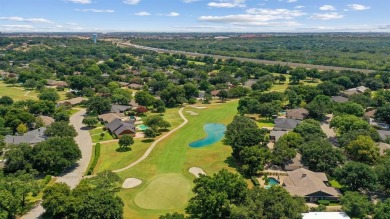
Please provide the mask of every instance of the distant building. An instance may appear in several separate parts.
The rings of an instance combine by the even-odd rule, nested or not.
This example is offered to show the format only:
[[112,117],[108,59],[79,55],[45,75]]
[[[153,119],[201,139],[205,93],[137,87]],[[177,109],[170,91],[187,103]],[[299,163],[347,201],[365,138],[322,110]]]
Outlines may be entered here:
[[344,212],[310,212],[308,213],[302,213],[302,219],[352,219]]
[[350,100],[348,98],[341,96],[332,96],[331,98],[334,102],[338,103],[342,103],[347,102]]
[[120,119],[125,117],[126,116],[122,113],[105,113],[107,114],[102,114],[98,116],[99,120],[103,122],[104,123],[109,123],[115,120],[116,119]]
[[349,96],[356,94],[360,94],[365,92],[365,91],[369,89],[370,88],[368,88],[364,86],[360,86],[358,87],[349,89],[342,92],[343,95],[348,97]]
[[129,86],[129,88],[136,90],[138,90],[142,89],[142,85],[140,85],[135,83],[131,83]]
[[272,130],[270,133],[270,140],[276,142],[285,134],[289,132],[287,131],[278,131]]
[[92,39],[95,45],[97,42],[98,35],[96,34],[92,34]]
[[71,106],[77,105],[81,103],[86,100],[87,100],[86,98],[78,97],[70,99],[61,101],[58,102],[59,105],[64,105],[68,104],[73,105]]
[[45,126],[48,126],[55,122],[55,119],[51,117],[47,116],[42,116],[42,115],[38,117],[41,119]]
[[133,121],[123,121],[120,119],[116,119],[111,122],[106,124],[105,126],[110,132],[112,134],[119,138],[123,135],[127,134],[132,135],[134,135],[136,132],[135,126]]
[[113,104],[111,107],[111,108],[110,112],[113,113],[123,113],[129,110],[131,110],[131,106],[123,105],[119,105]]
[[49,80],[51,79],[47,80],[46,81],[46,85],[50,87],[68,87],[68,83],[63,81]]
[[19,136],[6,135],[4,140],[6,144],[17,144],[26,143],[32,145],[45,141],[47,138],[44,133],[46,129],[46,128],[43,127],[35,130],[33,130],[28,132],[23,135]]
[[302,155],[299,153],[297,153],[296,156],[289,161],[285,162],[283,165],[284,170],[289,171],[291,171],[302,168],[308,169],[307,168],[302,162]]

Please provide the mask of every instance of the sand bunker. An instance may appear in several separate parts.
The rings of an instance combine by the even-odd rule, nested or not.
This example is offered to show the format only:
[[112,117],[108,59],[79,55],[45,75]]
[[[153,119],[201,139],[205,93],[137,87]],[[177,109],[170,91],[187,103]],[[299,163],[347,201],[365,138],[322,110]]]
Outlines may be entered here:
[[198,113],[191,111],[185,111],[188,113],[193,116],[198,115]]
[[189,170],[189,172],[193,174],[194,176],[199,177],[200,175],[201,174],[206,175],[206,174],[201,168],[197,167],[191,167]]
[[201,109],[205,109],[207,107],[201,106],[191,106],[192,108]]
[[121,187],[126,189],[135,187],[141,184],[142,182],[142,181],[136,178],[127,178],[122,185],[123,186]]

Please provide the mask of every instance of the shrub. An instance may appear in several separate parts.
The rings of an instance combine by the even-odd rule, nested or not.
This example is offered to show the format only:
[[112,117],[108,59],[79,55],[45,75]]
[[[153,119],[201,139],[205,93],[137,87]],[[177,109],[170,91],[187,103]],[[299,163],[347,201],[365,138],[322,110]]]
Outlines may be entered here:
[[93,147],[95,148],[94,152],[94,156],[95,155],[90,167],[87,173],[87,175],[91,175],[92,174],[94,169],[96,166],[100,156],[101,145],[102,144],[98,143]]
[[46,185],[51,181],[52,177],[51,175],[47,175],[44,177],[43,184]]
[[257,178],[255,177],[251,177],[251,180],[255,187],[256,186],[260,186],[260,184]]
[[318,200],[317,203],[321,205],[328,206],[330,203],[330,201],[326,200]]

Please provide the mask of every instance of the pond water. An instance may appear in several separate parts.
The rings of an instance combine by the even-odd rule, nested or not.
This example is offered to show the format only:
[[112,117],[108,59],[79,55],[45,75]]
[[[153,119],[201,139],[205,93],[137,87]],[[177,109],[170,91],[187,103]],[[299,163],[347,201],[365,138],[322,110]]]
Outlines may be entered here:
[[193,142],[189,144],[190,147],[197,148],[202,147],[213,144],[221,140],[224,136],[224,134],[226,130],[226,126],[222,124],[211,123],[209,124],[205,124],[203,128],[207,134],[208,135],[204,138]]

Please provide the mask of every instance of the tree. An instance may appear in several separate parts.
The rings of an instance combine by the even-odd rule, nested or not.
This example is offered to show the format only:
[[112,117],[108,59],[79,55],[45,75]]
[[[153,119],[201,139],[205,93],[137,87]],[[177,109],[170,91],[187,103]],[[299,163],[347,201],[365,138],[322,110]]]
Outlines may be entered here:
[[302,212],[306,212],[307,210],[304,199],[299,197],[294,197],[289,194],[283,187],[279,186],[272,186],[271,188],[267,189],[255,187],[249,191],[247,197],[244,202],[240,203],[237,207],[233,207],[231,214],[229,218],[233,219],[252,218],[263,218],[267,219],[276,218],[281,218],[298,219],[302,218]]
[[65,122],[69,122],[69,117],[70,119],[69,113],[64,110],[60,110],[62,111],[59,111],[54,114],[54,118],[56,122],[64,121]]
[[367,121],[353,115],[339,115],[341,116],[336,116],[332,119],[330,123],[330,127],[336,127],[341,134],[343,134],[353,130],[361,130],[361,129],[365,130],[369,129],[370,126]]
[[161,120],[160,127],[161,127],[166,130],[167,128],[171,127],[171,125],[168,121],[164,120],[162,122]]
[[332,106],[332,102],[329,96],[319,95],[313,99],[313,101],[306,105],[306,109],[309,111],[309,115],[312,117],[321,119],[324,118],[325,114],[329,112]]
[[296,149],[297,149],[302,145],[304,141],[300,134],[293,132],[289,132],[281,137],[275,144],[273,152],[272,161],[274,163],[280,165],[287,161],[288,161],[295,157],[297,153]]
[[148,92],[144,91],[137,91],[135,95],[135,101],[139,104],[143,106],[148,107],[152,105],[155,101],[155,97]]
[[373,219],[386,219],[390,218],[390,199],[388,198],[383,202],[379,202],[376,206],[374,211],[374,215]]
[[148,116],[144,121],[144,124],[156,130],[157,130],[162,127],[166,129],[168,127],[170,127],[170,123],[164,120],[162,116],[158,115]]
[[372,205],[370,201],[368,199],[366,195],[363,195],[358,192],[346,192],[341,198],[342,209],[348,216],[356,218],[366,218],[364,217],[371,213],[372,209]]
[[178,104],[182,104],[187,101],[185,97],[185,91],[183,87],[174,85],[175,84],[169,84],[166,88],[162,90],[160,95],[161,99],[165,102],[166,106],[172,107],[178,105]]
[[240,160],[240,156],[239,155],[242,150],[246,147],[257,146],[255,145],[264,146],[268,143],[268,139],[266,136],[266,130],[257,128],[246,128],[242,130],[241,129],[239,135],[236,136],[233,141],[229,142],[233,150],[232,154],[235,158]]
[[156,137],[156,133],[152,130],[154,129],[146,129],[144,132],[146,138],[150,139]]
[[103,139],[105,135],[105,133],[103,132],[101,132],[100,135],[101,138],[99,139]]
[[136,108],[136,112],[140,115],[142,115],[147,112],[148,112],[148,109],[144,106],[140,106]]
[[17,129],[16,129],[19,134],[23,134],[27,132],[28,131],[28,127],[26,126],[27,125],[22,123],[18,125]]
[[290,71],[291,78],[291,82],[294,84],[298,84],[300,80],[302,80],[306,79],[306,69],[301,67],[299,67],[294,69]]
[[227,143],[230,144],[234,141],[234,139],[242,133],[242,129],[243,130],[247,128],[257,128],[257,127],[256,123],[252,120],[244,116],[235,116],[233,120],[230,124],[227,125],[227,129],[225,133],[225,138]]
[[84,124],[88,126],[89,127],[91,127],[97,124],[98,122],[97,118],[95,117],[85,117],[82,122]]
[[40,100],[45,100],[55,102],[59,100],[60,98],[59,94],[58,93],[55,89],[46,89],[42,91],[38,96]]
[[204,95],[203,103],[205,104],[209,104],[211,102],[212,98],[211,94],[207,93]]
[[18,171],[19,170],[25,170],[26,172],[30,172],[32,168],[32,165],[30,161],[31,160],[32,152],[32,147],[27,144],[20,144],[18,145],[12,145],[8,146],[8,150],[5,154],[5,160],[4,172],[7,173],[14,173]]
[[317,138],[324,138],[327,136],[326,135],[321,128],[320,124],[318,121],[311,119],[305,119],[307,120],[303,120],[293,131],[301,135],[305,140],[309,140]]
[[251,146],[253,147],[246,147],[240,152],[239,157],[242,162],[242,169],[248,176],[252,176],[255,175],[260,171],[264,170],[264,165],[269,162],[272,154],[268,148],[262,148],[255,146]]
[[88,100],[86,104],[87,106],[87,112],[90,114],[95,114],[99,115],[110,111],[111,107],[111,102],[109,98],[99,97],[101,96],[95,96],[97,97],[92,97]]
[[385,105],[376,109],[378,110],[375,113],[375,118],[379,120],[379,121],[383,121],[389,124],[390,124],[390,104],[387,104]]
[[42,205],[45,209],[45,215],[49,216],[53,218],[64,218],[69,215],[71,189],[70,188],[67,184],[63,183],[55,183],[54,185],[49,187],[44,190],[43,197]]
[[384,158],[379,161],[378,165],[375,166],[375,172],[378,177],[378,182],[383,189],[388,192],[390,189],[390,167],[389,169],[390,163],[390,158],[389,156],[385,156]]
[[33,79],[28,79],[28,81],[27,79],[23,85],[25,88],[32,89],[36,87],[37,85],[37,81]]
[[168,213],[164,215],[162,215],[158,218],[160,219],[186,219],[185,215],[183,214],[179,214],[181,213],[173,212],[175,213],[170,214],[172,213]]
[[363,107],[359,104],[351,102],[346,102],[344,103],[338,103],[334,105],[334,111],[335,115],[339,115],[344,114],[354,115],[358,117],[362,117],[364,115],[364,111]]
[[199,95],[199,91],[196,85],[192,83],[185,83],[183,87],[185,92],[185,96],[188,100],[189,99],[193,97],[198,97]]
[[73,138],[69,137],[52,137],[45,141],[38,144],[34,146],[32,153],[32,159],[33,167],[39,171],[44,173],[57,175],[75,164],[77,160],[81,159],[81,151],[76,143]]
[[368,128],[370,129],[364,129],[352,130],[345,133],[337,137],[337,140],[340,147],[344,147],[346,146],[352,141],[356,140],[358,136],[370,136],[373,140],[377,142],[381,140],[380,136],[378,132],[375,128],[371,127]]
[[12,105],[14,102],[12,98],[8,96],[2,96],[0,99],[0,104],[3,105]]
[[318,85],[317,84],[317,89],[321,91],[323,95],[328,96],[335,96],[339,94],[340,90],[340,86],[331,82],[327,81],[328,82],[324,82]]
[[304,165],[309,167],[311,170],[321,172],[329,172],[344,162],[345,158],[340,150],[333,147],[328,141],[319,139],[318,140],[314,140],[303,144],[300,149],[302,154],[302,161]]
[[377,147],[374,141],[368,136],[358,136],[356,140],[350,142],[345,148],[345,150],[347,154],[351,159],[355,161],[369,164],[373,164],[374,163],[378,160],[379,156],[379,147]]
[[228,92],[225,90],[220,90],[218,94],[217,95],[222,102],[226,102],[225,101],[228,97]]
[[44,133],[46,136],[53,137],[57,136],[60,137],[76,137],[77,135],[77,133],[74,127],[66,122],[60,121],[62,122],[55,122],[48,126]]
[[120,149],[125,150],[131,150],[130,146],[134,144],[134,141],[132,136],[130,135],[124,135],[122,136],[121,136],[118,143],[119,143],[119,145]]
[[211,176],[202,175],[201,177],[194,180],[195,187],[193,189],[195,196],[191,198],[185,211],[193,218],[206,219],[223,218],[227,218],[230,214],[232,206],[243,202],[245,199],[247,191],[247,185],[243,178],[240,175],[228,172],[228,171],[224,169]]
[[335,175],[338,181],[343,185],[348,186],[351,190],[356,191],[363,189],[364,190],[368,190],[373,188],[376,184],[377,178],[371,167],[369,165],[357,162],[349,162],[344,165],[345,166],[339,167],[335,170]]
[[279,113],[281,109],[280,105],[281,105],[280,101],[274,101],[270,103],[264,103],[258,104],[256,105],[257,109],[257,111],[260,115],[268,118],[269,119],[274,115],[278,114],[278,111]]

